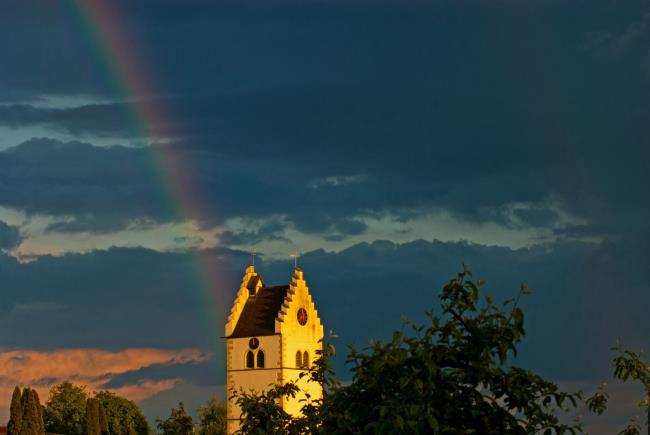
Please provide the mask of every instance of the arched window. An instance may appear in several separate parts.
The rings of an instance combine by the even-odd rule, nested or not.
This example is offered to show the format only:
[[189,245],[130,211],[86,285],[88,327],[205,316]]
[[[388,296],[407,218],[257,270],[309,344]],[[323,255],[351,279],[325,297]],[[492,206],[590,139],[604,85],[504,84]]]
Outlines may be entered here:
[[254,355],[252,351],[248,351],[246,354],[246,368],[254,368]]
[[263,351],[261,350],[257,352],[257,368],[264,368],[265,364],[265,356]]
[[302,368],[302,355],[301,351],[298,350],[296,353],[296,367],[298,368]]
[[303,366],[306,370],[307,369],[310,367],[309,362],[309,355],[307,351],[304,351],[303,356]]

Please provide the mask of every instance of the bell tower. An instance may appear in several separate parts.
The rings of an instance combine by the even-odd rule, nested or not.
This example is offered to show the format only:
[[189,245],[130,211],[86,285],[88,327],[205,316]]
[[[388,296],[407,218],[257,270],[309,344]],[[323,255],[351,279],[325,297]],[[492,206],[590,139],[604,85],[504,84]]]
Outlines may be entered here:
[[[246,270],[225,327],[226,346],[227,392],[229,396],[234,391],[263,392],[272,385],[295,381],[302,390],[294,399],[283,399],[282,408],[291,415],[299,415],[307,391],[313,400],[322,397],[321,386],[299,378],[299,374],[311,366],[321,345],[324,330],[302,270],[295,266],[289,285],[265,286],[262,278],[251,264]],[[239,428],[241,413],[236,404],[229,399],[227,403],[228,433],[233,433]]]

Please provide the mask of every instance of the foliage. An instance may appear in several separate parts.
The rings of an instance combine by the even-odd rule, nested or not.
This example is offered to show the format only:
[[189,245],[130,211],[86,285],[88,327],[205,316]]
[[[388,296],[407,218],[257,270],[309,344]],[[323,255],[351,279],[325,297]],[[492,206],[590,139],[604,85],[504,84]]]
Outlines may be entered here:
[[86,435],[108,435],[108,423],[104,409],[98,399],[94,398],[87,399],[86,407],[85,420]]
[[21,433],[23,416],[23,408],[21,404],[21,391],[19,387],[20,386],[16,386],[13,392],[10,408],[10,418],[8,423],[7,432],[8,435],[18,435]]
[[142,435],[147,435],[152,432],[146,418],[135,403],[106,391],[102,391],[96,394],[94,398],[90,398],[84,386],[75,385],[69,382],[64,382],[54,386],[50,390],[50,398],[43,412],[45,419],[45,426],[48,432],[70,435],[101,434],[109,434],[121,435],[125,434]]
[[[632,351],[623,349],[619,339],[613,350],[619,354],[612,360],[612,366],[614,370],[614,377],[624,382],[630,380],[639,381],[644,389],[644,398],[639,402],[639,406],[645,411],[647,417],[646,424],[648,434],[650,435],[650,362],[645,361],[643,348],[639,353]],[[599,387],[599,391],[586,401],[590,410],[594,411],[601,415],[605,411],[607,404],[608,396],[603,387]],[[634,418],[624,429],[619,432],[619,435],[640,435],[641,431],[641,427],[638,422],[638,418]]]
[[601,416],[606,410],[607,404],[609,398],[609,394],[605,390],[605,383],[599,385],[597,390],[593,396],[589,397],[586,401],[589,410]]
[[99,402],[104,410],[109,434],[120,434],[147,435],[152,432],[146,418],[142,413],[138,406],[132,401],[118,396],[108,391],[101,391],[94,396]]
[[[647,417],[646,422],[648,432],[650,435],[650,362],[645,361],[643,349],[639,353],[623,349],[619,341],[614,349],[618,352],[618,356],[614,358],[612,363],[614,370],[614,376],[619,379],[625,382],[631,379],[632,380],[640,382],[644,389],[645,397],[640,401],[639,406],[644,409]],[[635,422],[637,433],[640,433],[640,427]],[[634,432],[626,432],[629,433],[636,433]]]
[[96,399],[92,398],[87,400],[86,405],[85,423],[86,431],[87,435],[101,435],[101,429],[99,421],[99,403]]
[[525,334],[523,312],[518,303],[521,296],[528,293],[523,285],[518,297],[497,306],[489,295],[480,301],[481,280],[473,281],[469,270],[465,269],[445,286],[440,296],[441,316],[436,316],[432,311],[426,312],[429,322],[423,327],[409,322],[386,343],[373,342],[363,351],[351,350],[347,361],[352,367],[353,379],[349,385],[340,385],[332,380],[328,360],[334,350],[329,345],[306,375],[323,386],[325,393],[322,400],[307,403],[303,409],[303,417],[291,418],[280,408],[279,399],[283,397],[295,397],[299,387],[292,383],[276,386],[258,396],[241,392],[233,394],[243,414],[241,432],[246,433],[450,433],[512,434],[581,432],[581,426],[561,423],[555,413],[569,405],[575,407],[580,395],[563,392],[556,385],[525,369],[510,365],[510,355],[516,355],[517,346]]
[[38,394],[35,390],[28,388],[24,388],[21,393],[20,387],[16,386],[13,393],[10,409],[10,419],[8,424],[7,433],[11,435],[37,435],[46,433],[43,421],[43,411]]
[[291,428],[294,423],[292,417],[285,411],[281,407],[280,402],[283,397],[294,398],[299,389],[295,384],[290,382],[283,385],[277,385],[259,395],[253,392],[249,392],[241,391],[234,394],[235,402],[241,409],[242,419],[239,434],[273,434],[292,433]]
[[98,401],[99,419],[100,430],[102,435],[106,435],[110,434],[108,420],[106,412],[102,404]]
[[36,417],[36,426],[39,434],[45,434],[45,428],[44,424],[43,415],[44,407],[41,405],[39,396],[36,390],[31,390],[31,399],[32,405],[35,411]]
[[66,381],[51,388],[49,398],[44,411],[44,416],[45,426],[48,432],[70,435],[85,435],[85,424],[86,402],[88,398],[88,394],[83,386],[78,386]]
[[158,418],[156,420],[158,429],[161,430],[163,435],[186,435],[194,432],[194,423],[191,417],[186,413],[183,402],[179,402],[179,409],[172,408],[170,416],[165,420]]
[[199,422],[199,435],[225,435],[226,431],[227,417],[226,404],[220,400],[215,396],[210,399],[209,402],[198,408],[197,415]]
[[38,435],[45,434],[45,431],[42,414],[42,409],[38,395],[35,390],[26,387],[23,391],[21,398],[22,416],[22,421],[20,433],[22,435]]

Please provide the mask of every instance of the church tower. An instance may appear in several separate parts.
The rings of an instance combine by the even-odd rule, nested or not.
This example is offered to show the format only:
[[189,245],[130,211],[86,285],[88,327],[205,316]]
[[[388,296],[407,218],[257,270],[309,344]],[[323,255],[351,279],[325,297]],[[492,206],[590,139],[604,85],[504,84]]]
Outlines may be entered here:
[[[251,264],[246,270],[225,327],[227,367],[227,395],[239,390],[263,392],[273,385],[295,380],[302,391],[292,399],[283,399],[282,408],[291,415],[299,415],[305,399],[304,391],[308,392],[313,400],[322,397],[322,391],[319,385],[307,381],[307,376],[299,380],[299,374],[311,365],[321,347],[324,330],[305,280],[303,272],[299,267],[295,267],[289,285],[266,287],[262,278]],[[228,433],[234,433],[240,426],[240,409],[230,398],[227,403]]]

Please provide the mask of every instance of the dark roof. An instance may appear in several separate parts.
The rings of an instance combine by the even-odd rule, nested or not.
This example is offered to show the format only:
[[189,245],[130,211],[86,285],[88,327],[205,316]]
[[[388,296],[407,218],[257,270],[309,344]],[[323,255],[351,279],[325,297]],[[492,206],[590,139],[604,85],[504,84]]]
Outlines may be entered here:
[[250,279],[248,284],[247,287],[250,290],[254,290],[261,279],[262,278],[258,275],[255,275]]
[[279,312],[290,285],[269,287],[260,289],[255,296],[249,296],[241,315],[233,332],[228,338],[248,337],[255,336],[271,335],[275,334],[275,320]]

